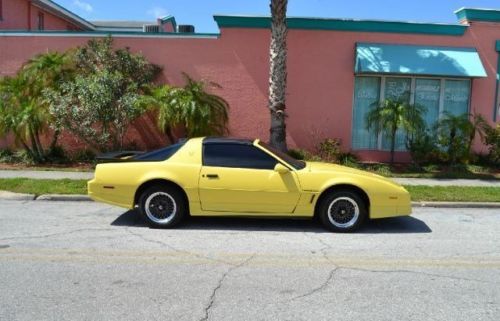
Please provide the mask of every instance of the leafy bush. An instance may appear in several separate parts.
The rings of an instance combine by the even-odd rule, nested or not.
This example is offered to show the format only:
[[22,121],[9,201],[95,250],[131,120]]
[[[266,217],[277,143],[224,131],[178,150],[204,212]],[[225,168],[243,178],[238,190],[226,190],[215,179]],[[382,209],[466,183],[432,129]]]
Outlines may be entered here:
[[341,144],[340,140],[335,138],[331,139],[332,138],[327,138],[319,143],[317,146],[317,157],[318,155],[321,160],[328,162],[338,162],[341,154],[342,153],[340,148]]
[[76,76],[56,89],[49,89],[44,92],[47,100],[51,103],[50,112],[56,120],[54,127],[56,130],[65,129],[71,132],[95,149],[101,151],[111,149],[122,149],[124,142],[124,137],[131,122],[145,111],[137,104],[143,87],[155,79],[160,70],[158,66],[148,63],[143,56],[132,54],[128,48],[114,50],[111,37],[101,40],[90,40],[86,46],[78,49],[74,55],[74,63],[76,67]]
[[3,163],[10,163],[14,162],[14,153],[9,149],[0,149],[0,162]]
[[63,147],[59,145],[55,145],[50,148],[48,152],[46,157],[49,162],[56,164],[64,164],[69,162],[70,160],[67,156],[66,152]]
[[96,155],[92,150],[86,149],[76,151],[72,157],[72,159],[73,161],[78,162],[87,163],[95,161]]
[[485,128],[484,139],[485,144],[488,146],[489,151],[488,158],[488,162],[492,165],[499,167],[500,165],[500,124],[497,124],[495,128],[491,127]]

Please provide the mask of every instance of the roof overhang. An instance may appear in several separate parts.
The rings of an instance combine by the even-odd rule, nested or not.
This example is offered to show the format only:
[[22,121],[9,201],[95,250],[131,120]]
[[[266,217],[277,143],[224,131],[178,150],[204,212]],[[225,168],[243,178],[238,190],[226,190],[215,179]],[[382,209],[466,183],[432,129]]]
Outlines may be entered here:
[[32,4],[41,8],[65,20],[78,26],[86,31],[91,30],[95,30],[94,25],[81,17],[68,10],[54,2],[50,0],[32,0]]
[[356,43],[356,50],[355,73],[360,74],[394,74],[417,75],[449,77],[464,77],[468,78],[483,77],[488,77],[478,53],[475,48],[451,47],[428,46],[416,45],[387,44],[365,43]]
[[467,8],[463,7],[463,8],[458,9],[455,13],[460,22],[467,21],[465,22],[471,21],[492,22],[496,22],[500,23],[500,10],[488,9],[471,8]]
[[[286,21],[289,29],[325,30],[340,31],[375,32],[391,33],[416,34],[460,36],[464,34],[468,26],[464,25],[454,24],[425,23],[411,22],[365,20],[343,19],[315,18],[297,17],[288,17]],[[214,19],[220,28],[262,28],[269,29],[271,25],[271,20],[269,16],[238,16],[214,15]]]

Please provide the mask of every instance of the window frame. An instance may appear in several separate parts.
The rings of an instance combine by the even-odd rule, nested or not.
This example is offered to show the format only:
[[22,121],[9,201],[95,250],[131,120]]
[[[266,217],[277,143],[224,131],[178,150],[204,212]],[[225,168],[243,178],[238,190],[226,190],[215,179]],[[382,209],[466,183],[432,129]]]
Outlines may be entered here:
[[[229,146],[233,145],[234,146],[244,146],[249,147],[272,159],[277,163],[283,164],[279,159],[257,147],[252,143],[247,143],[249,144],[244,143],[232,142],[217,142],[209,143],[203,143],[202,150],[202,167],[212,167],[231,168],[235,169],[254,170],[268,170],[273,171],[274,167],[269,169],[269,168],[242,167],[229,166],[213,165],[207,165],[206,163],[205,150],[208,145],[220,145],[225,146],[223,145]],[[288,167],[288,165],[283,165]]]
[[[469,81],[469,93],[467,109],[467,113],[470,113],[471,109],[473,78],[459,77],[443,77],[427,76],[423,75],[419,76],[410,75],[392,74],[355,74],[354,80],[355,82],[356,77],[373,77],[381,79],[380,80],[379,104],[383,102],[385,98],[386,78],[411,78],[410,100],[410,104],[414,104],[416,91],[416,79],[429,79],[440,80],[440,88],[439,109],[438,120],[442,118],[444,109],[445,89],[446,80],[465,81]],[[352,150],[359,151],[390,151],[387,149],[383,149],[383,133],[379,133],[377,137],[377,149],[365,148],[357,148]],[[352,120],[354,119],[355,95],[355,90],[353,90],[352,113]],[[354,134],[354,128],[352,128],[351,141]]]
[[37,17],[37,30],[40,31],[44,31],[45,29],[45,16],[44,12],[40,11],[39,10]]

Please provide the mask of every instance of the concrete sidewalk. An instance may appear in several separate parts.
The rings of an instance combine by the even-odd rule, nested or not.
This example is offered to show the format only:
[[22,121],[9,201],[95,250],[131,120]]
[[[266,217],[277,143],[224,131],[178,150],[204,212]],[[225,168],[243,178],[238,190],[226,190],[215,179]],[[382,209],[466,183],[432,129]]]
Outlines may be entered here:
[[[43,179],[62,179],[85,180],[89,180],[93,178],[94,174],[93,172],[78,172],[56,171],[39,171],[17,170],[0,170],[0,178],[20,178]],[[391,178],[395,181],[403,185],[416,185],[439,186],[477,186],[500,187],[500,180],[490,180],[468,179],[432,179],[410,178]]]

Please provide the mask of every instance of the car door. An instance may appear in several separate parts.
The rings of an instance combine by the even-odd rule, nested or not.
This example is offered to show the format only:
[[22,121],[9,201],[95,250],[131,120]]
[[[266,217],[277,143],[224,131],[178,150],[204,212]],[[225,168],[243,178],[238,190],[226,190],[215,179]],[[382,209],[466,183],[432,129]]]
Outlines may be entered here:
[[296,173],[292,171],[281,174],[275,171],[274,167],[279,162],[273,157],[249,143],[205,143],[203,147],[203,165],[200,173],[199,184],[199,192],[202,210],[211,211],[243,213],[292,213],[300,197],[300,189]]

